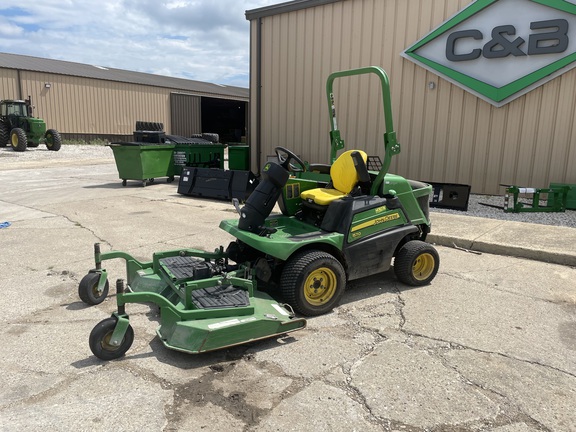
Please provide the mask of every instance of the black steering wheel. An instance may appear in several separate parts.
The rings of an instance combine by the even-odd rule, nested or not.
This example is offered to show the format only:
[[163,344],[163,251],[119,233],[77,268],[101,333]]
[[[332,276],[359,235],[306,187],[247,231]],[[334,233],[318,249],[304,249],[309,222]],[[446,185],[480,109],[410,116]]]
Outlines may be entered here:
[[[283,147],[276,147],[275,150],[276,155],[281,166],[288,171],[293,172],[303,172],[307,171],[306,165],[296,154],[289,150]],[[293,160],[296,164],[296,165],[290,162]]]

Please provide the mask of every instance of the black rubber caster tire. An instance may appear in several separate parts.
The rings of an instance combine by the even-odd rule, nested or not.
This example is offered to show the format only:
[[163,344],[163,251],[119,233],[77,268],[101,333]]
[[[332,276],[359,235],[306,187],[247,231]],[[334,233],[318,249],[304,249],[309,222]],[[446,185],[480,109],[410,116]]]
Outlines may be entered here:
[[82,279],[79,284],[78,289],[78,294],[81,300],[85,303],[89,305],[95,305],[99,304],[103,302],[107,296],[109,291],[109,283],[107,279],[103,290],[100,294],[98,291],[98,284],[100,277],[100,273],[87,273]]
[[95,326],[91,332],[89,338],[89,345],[92,352],[95,356],[102,360],[112,360],[122,357],[132,345],[134,338],[134,333],[132,328],[129,324],[124,337],[119,346],[116,347],[109,344],[110,339],[113,333],[117,323],[117,318],[110,317],[102,321]]

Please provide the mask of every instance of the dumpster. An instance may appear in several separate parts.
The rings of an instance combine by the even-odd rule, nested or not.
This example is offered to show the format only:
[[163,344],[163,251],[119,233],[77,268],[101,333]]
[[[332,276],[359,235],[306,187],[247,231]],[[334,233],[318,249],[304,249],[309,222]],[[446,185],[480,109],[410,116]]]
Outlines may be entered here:
[[172,157],[174,149],[174,144],[157,144],[140,142],[134,143],[121,142],[119,143],[112,143],[108,146],[112,149],[120,179],[122,179],[122,185],[126,186],[128,180],[137,180],[142,182],[142,186],[146,186],[148,182],[153,183],[155,178],[166,177],[168,182],[174,181],[174,167],[172,161]]
[[230,170],[243,170],[248,171],[250,167],[249,164],[249,146],[233,143],[229,143],[228,148],[228,166]]

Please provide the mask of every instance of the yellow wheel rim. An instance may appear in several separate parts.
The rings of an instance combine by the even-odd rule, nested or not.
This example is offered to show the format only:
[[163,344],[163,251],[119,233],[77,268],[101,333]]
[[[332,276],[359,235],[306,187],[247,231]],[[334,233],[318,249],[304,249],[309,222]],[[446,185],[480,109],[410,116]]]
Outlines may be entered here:
[[12,133],[11,142],[13,147],[17,147],[18,145],[18,136],[15,132],[13,135]]
[[322,305],[331,299],[335,294],[337,287],[337,281],[336,274],[330,269],[326,267],[322,267],[317,269],[310,273],[305,282],[304,289],[305,300],[310,304],[316,306]]
[[423,253],[417,257],[413,264],[412,271],[413,277],[417,280],[422,281],[427,279],[433,273],[435,265],[435,260],[433,256],[429,253]]

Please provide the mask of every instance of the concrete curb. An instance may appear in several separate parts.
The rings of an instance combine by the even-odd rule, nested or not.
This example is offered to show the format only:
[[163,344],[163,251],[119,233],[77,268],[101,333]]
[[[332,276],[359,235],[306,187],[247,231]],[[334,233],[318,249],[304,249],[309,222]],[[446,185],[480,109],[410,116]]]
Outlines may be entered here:
[[576,267],[576,229],[564,227],[489,219],[440,213],[431,213],[432,231],[427,238],[429,242],[448,247],[458,246],[469,250],[499,255],[511,256],[551,263]]

